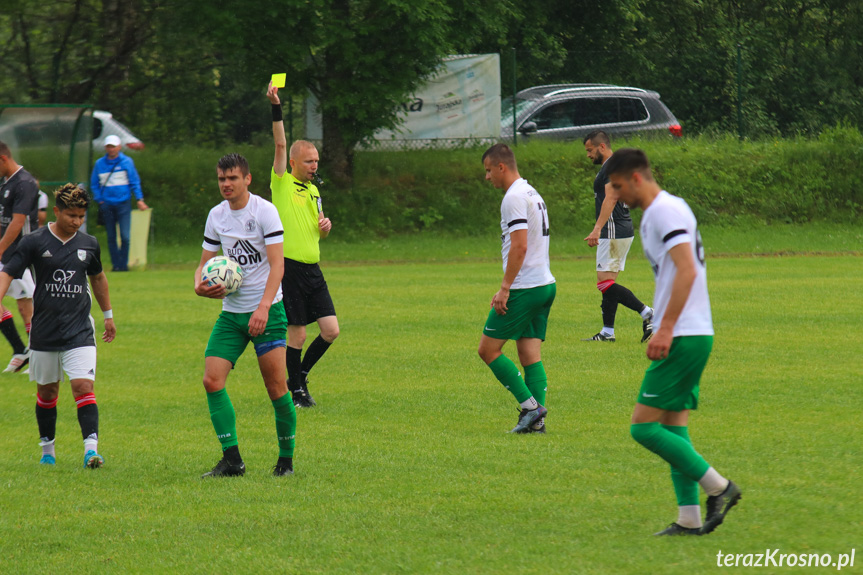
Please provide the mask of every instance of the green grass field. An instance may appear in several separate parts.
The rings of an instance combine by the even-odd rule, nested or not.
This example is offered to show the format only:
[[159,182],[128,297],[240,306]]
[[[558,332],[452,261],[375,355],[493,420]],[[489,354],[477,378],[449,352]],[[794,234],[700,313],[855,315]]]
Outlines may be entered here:
[[[196,297],[191,287],[196,247],[153,254],[160,263],[149,273],[109,274],[118,340],[99,347],[100,449],[107,463],[100,471],[83,471],[81,439],[69,386],[60,389],[56,468],[40,468],[34,385],[20,375],[0,376],[4,399],[0,415],[0,573],[466,573],[693,574],[716,570],[717,552],[848,553],[858,546],[854,573],[863,565],[860,430],[863,323],[863,267],[859,254],[716,257],[708,262],[717,343],[702,382],[701,409],[691,418],[694,446],[721,472],[741,485],[745,497],[716,532],[701,538],[658,539],[650,536],[676,518],[676,504],[666,465],[629,438],[629,418],[646,361],[639,317],[622,307],[618,313],[616,345],[580,342],[600,327],[599,296],[589,250],[570,238],[571,254],[557,247],[552,267],[559,285],[543,355],[549,378],[549,434],[540,437],[507,435],[517,418],[516,404],[475,354],[481,328],[501,273],[496,244],[483,239],[434,241],[420,238],[415,250],[404,240],[390,240],[397,256],[382,255],[380,245],[325,247],[325,259],[366,263],[324,265],[343,333],[312,374],[310,387],[320,406],[299,413],[295,476],[277,479],[268,475],[277,455],[273,415],[250,348],[228,380],[248,472],[244,478],[206,481],[199,479],[220,457],[201,383],[204,347],[220,304]],[[860,233],[849,228],[834,243],[822,230],[807,233],[823,242],[804,242],[802,230],[762,251],[858,251]],[[654,293],[649,267],[636,248],[620,281],[648,302]],[[717,231],[713,241],[731,246],[713,253],[756,252],[746,234]],[[760,572],[794,572],[785,566]]]

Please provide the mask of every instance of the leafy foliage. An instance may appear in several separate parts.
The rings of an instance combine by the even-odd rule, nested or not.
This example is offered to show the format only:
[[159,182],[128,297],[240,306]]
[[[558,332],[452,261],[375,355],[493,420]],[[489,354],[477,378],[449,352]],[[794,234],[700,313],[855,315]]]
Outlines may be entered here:
[[[772,139],[741,142],[734,136],[613,142],[615,148],[632,145],[646,149],[660,184],[688,201],[702,224],[798,223],[813,220],[859,222],[863,212],[863,178],[857,168],[863,161],[863,136],[855,127],[839,126],[825,131],[817,138]],[[357,155],[355,184],[349,192],[327,185],[322,188],[324,212],[334,221],[340,239],[356,239],[426,231],[483,236],[498,229],[500,192],[484,181],[480,148],[457,150],[430,150],[411,152],[362,152]],[[155,230],[159,242],[181,243],[199,238],[206,213],[220,198],[215,180],[215,164],[222,152],[190,147],[153,150],[136,161],[151,204],[155,206]],[[553,226],[560,235],[577,234],[592,227],[595,218],[592,184],[596,169],[585,157],[582,147],[571,144],[532,142],[516,149],[520,173],[540,191],[549,207]],[[269,168],[273,159],[269,147],[242,146],[231,149],[247,156],[253,173],[252,192],[268,198]]]
[[7,73],[0,77],[0,103],[92,103],[115,114],[148,143],[211,145],[269,142],[270,122],[262,90],[272,72],[289,72],[289,82],[282,95],[292,101],[296,134],[300,134],[302,101],[310,91],[322,104],[326,171],[339,189],[350,189],[355,146],[379,128],[393,128],[397,108],[445,54],[500,51],[503,91],[509,93],[515,71],[517,87],[564,82],[612,82],[657,90],[684,125],[685,134],[739,132],[748,137],[813,135],[840,122],[860,127],[863,116],[863,5],[858,0],[610,0],[600,3],[583,0],[552,0],[530,3],[517,0],[480,0],[468,4],[444,0],[307,0],[232,0],[220,3],[171,0],[5,0],[0,15],[0,58]]

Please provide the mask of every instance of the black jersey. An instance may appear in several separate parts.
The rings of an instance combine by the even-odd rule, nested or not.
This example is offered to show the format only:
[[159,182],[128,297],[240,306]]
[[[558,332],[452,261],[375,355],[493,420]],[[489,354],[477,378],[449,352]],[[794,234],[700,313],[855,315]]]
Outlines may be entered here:
[[32,269],[36,285],[34,296],[34,311],[30,335],[30,348],[39,351],[63,351],[80,347],[95,346],[95,332],[93,319],[90,315],[92,296],[87,276],[98,275],[102,270],[98,240],[94,237],[79,231],[65,243],[52,233],[50,224],[22,239],[3,271],[18,279],[27,267]]
[[14,174],[5,180],[0,187],[0,238],[5,232],[11,222],[14,214],[22,214],[26,216],[24,227],[18,236],[4,253],[1,260],[3,264],[7,263],[14,252],[22,236],[30,233],[38,228],[38,186],[34,177],[22,167]]
[[[600,234],[600,238],[605,239],[617,239],[634,237],[634,228],[629,210],[625,203],[618,201],[615,206],[606,224],[602,229]],[[596,218],[598,219],[601,211],[601,207],[605,199],[605,186],[609,183],[609,179],[606,170],[605,164],[603,164],[595,179],[594,184],[595,206]]]

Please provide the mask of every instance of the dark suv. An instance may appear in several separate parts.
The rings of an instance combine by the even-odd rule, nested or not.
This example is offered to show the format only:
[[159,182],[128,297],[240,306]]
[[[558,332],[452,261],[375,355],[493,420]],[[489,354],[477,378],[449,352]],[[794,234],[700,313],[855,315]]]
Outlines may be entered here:
[[[680,124],[671,112],[661,101],[658,93],[633,87],[626,87],[604,84],[561,84],[532,87],[518,92],[515,98],[516,124],[519,138],[525,141],[535,138],[569,140],[580,140],[594,130],[602,130],[614,135],[657,133],[679,137],[683,135]],[[512,139],[513,125],[513,97],[503,99],[501,110],[501,138]]]

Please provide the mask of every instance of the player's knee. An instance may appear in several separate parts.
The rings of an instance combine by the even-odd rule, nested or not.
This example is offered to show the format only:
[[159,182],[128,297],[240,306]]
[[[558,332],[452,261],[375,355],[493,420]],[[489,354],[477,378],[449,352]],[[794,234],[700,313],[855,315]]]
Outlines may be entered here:
[[274,401],[285,395],[288,391],[287,383],[283,377],[279,376],[278,377],[268,378],[265,382],[265,386],[267,390],[269,398]]
[[70,381],[70,386],[74,397],[78,397],[82,395],[89,394],[94,392],[94,381],[87,379],[75,379]]
[[604,294],[615,282],[615,280],[605,280],[597,282],[597,288],[600,292]]
[[207,393],[212,393],[218,391],[224,387],[224,383],[220,379],[207,375],[205,375],[203,379],[203,385]]
[[651,422],[649,423],[635,423],[631,424],[630,431],[632,438],[637,442],[648,449],[654,452],[659,436],[659,424],[656,422]]
[[486,351],[481,345],[477,350],[477,352],[480,358],[487,363],[486,358]]
[[304,346],[306,339],[305,334],[301,335],[293,335],[289,334],[288,341],[288,347],[302,350]]
[[40,400],[44,402],[52,402],[58,398],[59,390],[59,382],[54,384],[42,385],[38,387],[37,394]]
[[492,349],[485,348],[481,345],[478,350],[478,353],[481,359],[487,364],[489,364],[495,360],[501,353],[497,351]]
[[339,327],[335,326],[334,328],[330,328],[326,330],[321,332],[322,338],[329,343],[333,343],[340,333]]

